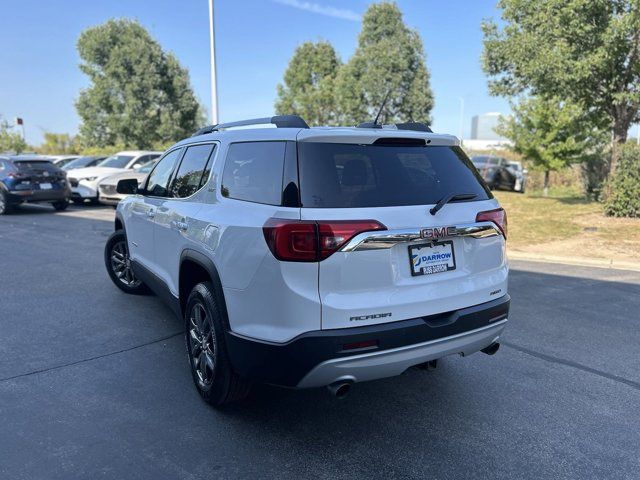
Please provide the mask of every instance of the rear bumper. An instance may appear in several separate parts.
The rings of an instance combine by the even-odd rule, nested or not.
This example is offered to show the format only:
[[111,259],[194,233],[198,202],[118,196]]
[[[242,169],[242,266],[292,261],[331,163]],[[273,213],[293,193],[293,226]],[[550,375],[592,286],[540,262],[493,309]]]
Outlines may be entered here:
[[[441,314],[378,325],[308,332],[284,344],[266,342],[248,338],[231,332],[227,334],[228,351],[234,368],[240,375],[257,381],[285,386],[302,388],[324,386],[340,380],[355,381],[365,381],[397,375],[414,365],[456,353],[468,355],[486,347],[497,340],[506,326],[509,311],[510,297],[506,295],[498,299],[479,305]],[[345,345],[375,340],[378,346],[362,349],[345,350]]]
[[52,202],[61,201],[69,198],[71,191],[67,188],[59,188],[61,189],[39,190],[24,190],[8,191],[8,199],[10,203],[35,202]]

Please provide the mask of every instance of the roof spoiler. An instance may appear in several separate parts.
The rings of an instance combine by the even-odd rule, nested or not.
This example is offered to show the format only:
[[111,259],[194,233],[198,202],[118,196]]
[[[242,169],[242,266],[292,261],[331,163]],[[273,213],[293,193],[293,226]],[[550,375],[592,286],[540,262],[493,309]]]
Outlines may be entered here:
[[[432,130],[427,124],[418,122],[408,122],[404,123],[399,123],[395,125],[398,130],[419,131],[421,132],[432,133]],[[384,127],[382,125],[374,122],[365,122],[357,125],[357,128],[370,128],[381,129]]]
[[210,133],[229,128],[245,126],[271,124],[275,125],[278,128],[299,128],[308,129],[309,127],[307,123],[298,115],[278,115],[278,116],[250,119],[207,126],[202,128],[196,132],[193,136],[196,136]]

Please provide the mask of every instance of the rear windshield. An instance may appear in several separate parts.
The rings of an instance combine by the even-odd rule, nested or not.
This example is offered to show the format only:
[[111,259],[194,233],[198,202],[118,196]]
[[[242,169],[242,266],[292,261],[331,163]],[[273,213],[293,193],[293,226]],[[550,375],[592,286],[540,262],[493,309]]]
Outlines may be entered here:
[[49,161],[37,160],[14,160],[14,163],[18,170],[25,172],[30,171],[42,171],[55,172],[59,170],[58,168]]
[[443,146],[387,146],[300,142],[298,146],[300,181],[300,192],[303,208],[345,208],[420,205],[433,204],[450,193],[474,193],[478,196],[473,200],[485,200],[493,197],[465,153],[459,147]]

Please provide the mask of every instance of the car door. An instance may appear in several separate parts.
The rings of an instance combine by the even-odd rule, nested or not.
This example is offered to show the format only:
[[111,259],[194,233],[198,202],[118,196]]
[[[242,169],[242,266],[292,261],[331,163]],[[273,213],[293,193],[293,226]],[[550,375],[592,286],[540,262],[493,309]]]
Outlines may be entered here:
[[202,208],[202,204],[197,194],[207,181],[209,177],[216,145],[212,142],[192,145],[186,148],[171,180],[167,196],[158,203],[155,220],[155,250],[157,273],[174,295],[178,296],[178,277],[181,253],[192,241],[192,237],[198,235],[198,229],[194,228],[197,213]]
[[131,259],[139,263],[154,273],[158,273],[155,266],[154,227],[157,208],[167,194],[169,181],[183,150],[181,147],[168,152],[156,165],[149,175],[142,191],[130,202],[129,213],[126,223],[127,235]]

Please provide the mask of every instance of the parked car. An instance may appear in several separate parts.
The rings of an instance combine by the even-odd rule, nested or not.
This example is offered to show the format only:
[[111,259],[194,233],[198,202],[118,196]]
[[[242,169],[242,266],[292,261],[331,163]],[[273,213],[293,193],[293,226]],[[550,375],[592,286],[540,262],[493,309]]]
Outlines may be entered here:
[[84,156],[73,160],[66,164],[61,168],[64,170],[69,170],[83,168],[91,167],[95,166],[106,158],[106,156]]
[[110,156],[94,167],[75,169],[67,171],[72,191],[72,201],[77,204],[81,204],[88,200],[92,203],[98,203],[98,183],[105,178],[114,174],[133,169],[141,166],[159,157],[163,152],[145,151],[123,151],[111,156]]
[[516,180],[514,187],[514,191],[524,193],[526,189],[526,185],[528,177],[528,170],[523,168],[522,163],[518,161],[511,161],[507,163],[507,168],[511,170],[515,174]]
[[[334,395],[344,397],[353,383],[398,375],[413,366],[434,367],[437,359],[451,354],[496,353],[509,313],[506,215],[465,154],[456,136],[435,134],[424,124],[402,124],[391,130],[370,122],[354,128],[311,128],[298,116],[278,116],[207,127],[168,149],[139,188],[136,179],[119,180],[117,192],[129,195],[117,205],[115,230],[104,247],[105,266],[113,283],[124,292],[138,294],[149,288],[161,296],[184,322],[188,359],[195,386],[204,400],[215,406],[243,398],[253,381],[299,388],[327,386]],[[272,122],[279,128],[237,128]]]
[[75,159],[80,157],[77,155],[47,155],[46,157],[55,165],[59,168],[61,168]]
[[106,205],[116,206],[126,195],[121,194],[117,192],[117,185],[120,179],[136,179],[139,184],[143,183],[149,173],[157,161],[154,160],[138,168],[137,168],[132,171],[125,171],[105,178],[98,184],[99,196],[99,202]]
[[482,177],[492,190],[502,189],[509,190],[514,190],[516,179],[515,173],[508,168],[508,163],[506,159],[500,157],[490,156],[475,156],[471,158],[473,164],[478,170]]
[[59,211],[66,209],[71,192],[67,181],[65,172],[54,165],[45,157],[34,155],[18,155],[16,156],[0,156],[0,215],[9,213],[16,206],[25,202],[44,202],[51,203],[54,208]]

